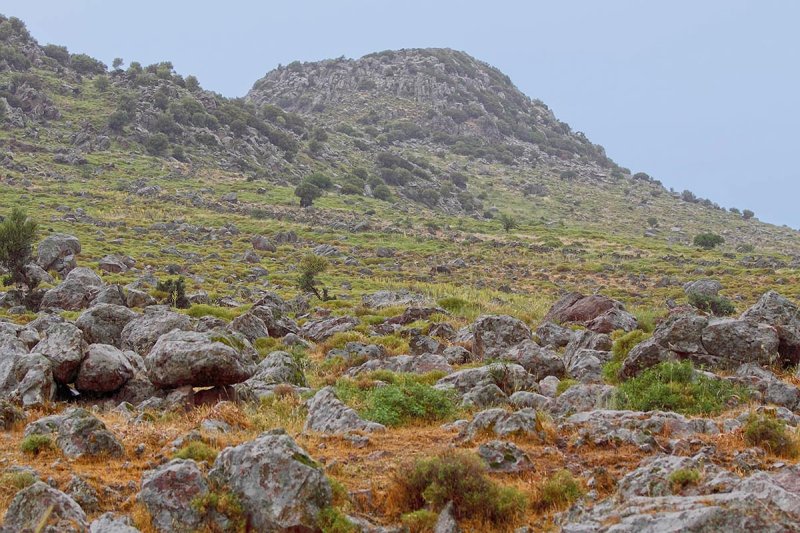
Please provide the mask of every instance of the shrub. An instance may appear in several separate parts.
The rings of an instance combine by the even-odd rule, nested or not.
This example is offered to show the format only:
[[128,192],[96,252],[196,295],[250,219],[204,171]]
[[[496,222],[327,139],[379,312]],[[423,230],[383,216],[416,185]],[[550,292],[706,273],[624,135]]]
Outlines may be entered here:
[[317,525],[322,533],[355,533],[360,531],[340,510],[334,507],[328,506],[321,510],[317,517]]
[[26,454],[37,455],[42,451],[54,449],[54,444],[51,438],[47,435],[32,434],[26,437],[21,441],[20,446],[21,451]]
[[548,509],[559,508],[564,508],[579,498],[585,493],[579,481],[575,479],[569,471],[564,469],[555,473],[542,485],[537,503],[539,507]]
[[80,74],[101,74],[106,72],[107,66],[100,61],[85,54],[73,54],[70,58],[70,66]]
[[749,444],[758,446],[773,454],[791,458],[797,457],[800,451],[797,441],[788,434],[785,422],[770,414],[759,414],[751,413],[747,420],[744,430],[744,435],[745,441]]
[[299,198],[301,207],[310,207],[316,199],[320,198],[323,194],[323,192],[320,188],[309,182],[303,180],[296,188],[293,194]]
[[185,281],[183,277],[180,277],[168,280],[163,282],[159,281],[156,287],[156,291],[166,294],[164,301],[177,308],[184,309],[190,307],[190,303],[185,294]]
[[326,259],[312,254],[308,254],[302,259],[300,265],[300,274],[297,281],[298,287],[303,291],[312,293],[320,299],[324,301],[330,299],[327,292],[327,289],[323,288],[321,294],[317,288],[318,284],[317,276],[325,271],[328,267],[328,263]]
[[25,212],[19,208],[13,207],[8,217],[0,223],[0,263],[8,272],[3,285],[20,284],[32,289],[35,284],[34,280],[29,279],[25,268],[31,260],[33,243],[36,237],[37,223],[26,216]]
[[41,48],[46,56],[53,59],[62,65],[67,65],[70,59],[70,55],[66,47],[52,44],[49,44]]
[[145,148],[149,154],[157,156],[163,155],[167,150],[169,143],[168,137],[163,133],[157,133],[148,137],[145,142]]
[[727,299],[721,296],[713,295],[707,295],[695,292],[688,293],[688,302],[694,307],[705,312],[710,312],[717,316],[727,316],[732,315],[735,311],[733,304]]
[[755,215],[753,211],[748,209],[744,209],[742,212],[742,216],[744,220],[748,220],[752,219]]
[[673,493],[678,493],[688,486],[697,484],[701,478],[701,472],[695,468],[689,469],[684,468],[676,470],[670,474],[669,479],[671,487]]
[[322,190],[326,190],[330,189],[333,185],[333,183],[329,177],[321,173],[314,173],[304,178],[304,182],[311,184]]
[[380,200],[387,201],[391,200],[392,196],[391,191],[387,185],[383,183],[379,183],[373,190],[373,197]]
[[712,233],[702,233],[695,236],[694,241],[694,245],[704,249],[708,250],[712,249],[721,244],[725,242],[723,237],[719,235]]
[[676,362],[666,361],[646,370],[640,375],[621,384],[618,388],[614,403],[617,409],[628,409],[641,411],[664,410],[693,415],[720,413],[729,402],[739,400],[749,396],[747,389],[724,380],[711,378],[695,372],[693,365],[690,361]]
[[205,461],[209,463],[213,463],[217,457],[218,451],[212,448],[206,444],[200,441],[192,441],[175,453],[174,458],[185,459],[191,459],[195,461]]
[[[399,426],[419,420],[431,422],[450,418],[456,411],[456,404],[452,392],[436,389],[424,382],[426,376],[396,374],[389,372],[377,372],[364,377],[365,381],[356,382],[349,379],[341,379],[336,383],[337,393],[341,400],[353,405],[363,418],[389,426]],[[374,386],[375,379],[389,383],[381,386]]]
[[495,524],[506,524],[514,522],[527,508],[527,499],[524,494],[513,488],[499,486],[486,475],[484,466],[480,459],[471,453],[458,450],[448,450],[433,458],[422,459],[405,465],[398,469],[393,478],[391,493],[392,502],[403,511],[419,510],[425,507],[438,511],[451,500],[453,503],[456,519],[479,518]]
[[649,336],[644,332],[637,329],[616,337],[612,349],[612,358],[603,366],[603,377],[611,384],[618,382],[618,375],[624,361],[633,347],[645,340]]
[[434,531],[438,518],[438,514],[426,509],[422,509],[406,513],[401,516],[401,521],[409,533],[426,533]]
[[506,233],[518,227],[518,222],[513,216],[503,213],[497,218]]

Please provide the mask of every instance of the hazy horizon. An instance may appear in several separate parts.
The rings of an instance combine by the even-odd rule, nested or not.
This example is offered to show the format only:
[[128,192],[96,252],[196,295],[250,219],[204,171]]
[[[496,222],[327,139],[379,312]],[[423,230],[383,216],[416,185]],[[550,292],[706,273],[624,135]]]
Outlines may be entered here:
[[642,3],[630,0],[599,3],[577,0],[555,3],[494,1],[489,8],[478,2],[439,2],[432,6],[415,0],[401,6],[360,0],[329,3],[311,1],[272,5],[227,2],[218,9],[216,2],[138,2],[135,6],[84,0],[66,3],[53,0],[10,0],[3,3],[0,12],[23,19],[39,43],[55,43],[96,57],[109,64],[115,56],[145,64],[170,60],[181,75],[195,74],[205,88],[233,97],[243,96],[255,81],[277,65],[345,56],[354,58],[384,49],[442,47],[462,50],[504,71],[526,95],[544,101],[560,118],[601,146],[619,165],[647,173],[678,191],[688,189],[725,207],[751,208],[761,220],[800,228],[800,215],[792,204],[800,173],[793,160],[800,109],[796,96],[800,78],[795,71],[800,57],[800,39],[794,27],[800,13],[800,3],[731,1]]

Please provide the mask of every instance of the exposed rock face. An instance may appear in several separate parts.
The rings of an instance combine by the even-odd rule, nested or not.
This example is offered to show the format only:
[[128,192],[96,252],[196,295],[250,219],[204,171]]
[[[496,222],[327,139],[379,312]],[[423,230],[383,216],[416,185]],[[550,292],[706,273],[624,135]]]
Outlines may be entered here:
[[331,487],[324,473],[302,448],[297,445],[292,438],[282,432],[273,431],[238,446],[227,448],[219,454],[209,475],[210,481],[224,487],[238,497],[247,515],[248,523],[254,531],[315,531],[317,527],[317,516],[321,510],[330,504],[332,497]]
[[525,323],[515,318],[508,316],[486,316],[478,319],[473,326],[474,342],[474,353],[483,358],[502,358],[510,348],[532,338],[531,331]]
[[309,321],[304,325],[299,332],[302,337],[307,338],[315,342],[321,342],[337,333],[349,331],[359,324],[357,318],[346,316],[342,316]]
[[153,526],[160,532],[184,531],[188,532],[197,530],[202,522],[202,517],[197,509],[192,504],[193,500],[208,493],[208,485],[196,463],[191,460],[174,459],[168,463],[156,469],[145,472],[142,481],[142,487],[137,498],[147,509],[152,518]]
[[80,408],[71,408],[60,414],[48,416],[31,423],[25,429],[25,436],[34,435],[51,435],[55,438],[55,442],[67,457],[76,458],[87,456],[107,455],[117,457],[124,454],[123,446],[117,439],[106,427],[104,423],[84,409]]
[[369,295],[365,295],[362,300],[364,305],[369,308],[378,309],[387,307],[404,306],[426,306],[430,304],[430,299],[422,295],[408,291],[379,291]]
[[149,307],[142,315],[128,322],[121,332],[122,348],[132,350],[143,356],[147,355],[161,335],[176,329],[183,330],[190,329],[191,322],[188,316],[173,312],[161,307]]
[[134,369],[128,359],[120,350],[113,346],[105,344],[93,344],[88,347],[85,357],[80,366],[74,386],[80,391],[103,393],[112,392],[122,387],[134,374]]
[[754,362],[765,365],[769,365],[776,362],[779,341],[777,331],[771,326],[764,324],[756,324],[743,320],[722,320],[711,322],[703,331],[701,339],[705,350],[710,354],[724,359],[722,366],[735,367],[742,363],[749,362]]
[[528,457],[526,453],[511,442],[497,440],[493,440],[480,445],[478,449],[478,454],[484,461],[490,470],[500,472],[519,472],[533,469],[534,465]]
[[71,270],[62,283],[56,287],[47,291],[41,301],[40,308],[45,309],[81,310],[89,307],[103,286],[103,282],[91,269],[79,267]]
[[161,335],[145,359],[149,378],[155,386],[166,388],[172,388],[187,385],[198,386],[219,386],[240,383],[251,377],[255,371],[255,366],[252,362],[249,354],[219,340],[212,334],[197,332],[174,330],[168,333]]
[[415,356],[404,355],[370,360],[356,367],[351,368],[347,373],[348,375],[355,376],[360,374],[377,370],[387,370],[400,373],[417,373],[422,374],[430,372],[437,371],[448,373],[452,372],[452,368],[444,356],[433,354],[423,354]]
[[[17,532],[28,532],[41,531],[45,533],[83,533],[88,530],[88,521],[85,513],[77,503],[67,495],[41,481],[37,481],[32,485],[18,492],[12,501],[5,515],[2,531]],[[44,519],[44,529],[38,528]]]
[[121,348],[121,334],[125,326],[138,316],[135,312],[121,305],[102,303],[94,306],[82,314],[74,324],[83,331],[85,340],[90,344],[108,344]]
[[40,267],[46,271],[54,270],[64,275],[75,267],[75,256],[79,255],[81,251],[81,246],[79,241],[76,237],[66,234],[55,234],[47,237],[38,245],[38,263]]
[[609,333],[617,329],[631,331],[638,326],[635,317],[626,311],[622,303],[607,297],[599,295],[585,296],[579,293],[570,293],[555,303],[545,317],[545,321],[554,321],[560,323],[572,323],[584,325],[590,330],[600,333]]
[[756,304],[742,314],[741,319],[770,325],[776,328],[779,339],[778,351],[781,357],[781,363],[785,366],[791,366],[800,363],[800,308],[795,304],[774,291],[769,291],[763,295]]
[[86,348],[82,333],[77,327],[68,323],[56,323],[47,329],[44,337],[34,348],[32,353],[42,355],[50,361],[53,374],[56,381],[65,384],[73,382],[80,364],[83,359]]
[[340,434],[355,431],[364,431],[369,432],[386,430],[384,425],[363,420],[356,412],[338,399],[332,387],[325,387],[319,391],[307,402],[308,414],[303,430],[324,433]]

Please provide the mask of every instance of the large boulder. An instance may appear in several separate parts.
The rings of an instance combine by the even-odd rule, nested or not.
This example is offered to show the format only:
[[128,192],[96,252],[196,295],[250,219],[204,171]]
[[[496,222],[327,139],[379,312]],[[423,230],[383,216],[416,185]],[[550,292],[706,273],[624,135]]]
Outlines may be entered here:
[[122,348],[132,350],[143,356],[147,355],[160,337],[164,334],[174,330],[191,330],[191,321],[188,316],[170,311],[166,308],[159,306],[151,306],[140,316],[127,323],[121,333]]
[[521,343],[508,349],[500,358],[504,360],[510,361],[518,364],[531,374],[536,381],[538,381],[548,376],[555,376],[561,379],[565,374],[565,367],[563,358],[555,352],[547,348],[543,348],[537,344],[530,340],[526,340]]
[[532,339],[531,331],[525,323],[515,318],[503,315],[497,316],[482,316],[473,325],[474,344],[473,350],[476,355],[483,358],[499,358],[504,356],[508,349],[524,341]]
[[81,246],[79,241],[76,237],[66,234],[54,234],[47,237],[39,244],[37,252],[38,257],[37,261],[40,267],[46,271],[54,270],[61,274],[65,274],[74,268],[76,264],[75,256],[79,255],[81,251]]
[[277,387],[282,386],[285,390],[285,385],[302,388],[307,385],[305,376],[301,367],[289,353],[282,351],[276,351],[271,353],[258,364],[254,375],[242,383],[234,386],[238,399],[256,401],[273,395]]
[[20,402],[25,407],[41,406],[51,402],[56,398],[57,387],[54,377],[51,363],[44,355],[34,354],[29,354],[17,357],[14,361],[13,380],[8,385],[14,388],[8,396]]
[[32,435],[53,435],[56,443],[66,456],[72,458],[78,458],[86,456],[105,456],[118,457],[124,455],[124,448],[117,438],[108,430],[103,422],[84,409],[80,408],[71,408],[60,414],[46,416],[27,425],[24,432],[26,437]]
[[301,336],[309,339],[315,342],[321,342],[335,334],[351,330],[357,326],[359,322],[357,318],[345,316],[314,320],[310,321],[303,325],[299,332]]
[[85,533],[88,529],[88,523],[86,515],[82,508],[71,497],[41,481],[37,481],[28,487],[17,492],[6,512],[2,531],[14,532],[71,533]]
[[332,491],[326,476],[319,465],[281,429],[263,434],[254,440],[224,450],[219,454],[209,475],[209,481],[228,490],[238,498],[247,516],[247,524],[255,531],[285,531],[308,532],[316,531],[320,511],[331,504]]
[[73,382],[85,352],[86,346],[81,330],[69,323],[57,323],[46,329],[44,338],[34,347],[32,353],[42,355],[51,362],[53,375],[56,381],[63,384],[68,384]]
[[122,344],[121,337],[122,331],[127,324],[138,316],[135,312],[121,305],[100,303],[82,313],[75,323],[78,328],[82,330],[86,341],[91,344],[109,344],[119,348]]
[[303,430],[334,434],[341,434],[353,431],[362,431],[369,432],[385,430],[385,426],[374,422],[365,421],[351,408],[338,399],[332,387],[325,387],[317,392],[306,404],[308,414]]
[[174,330],[161,336],[145,358],[148,376],[154,385],[163,388],[173,388],[188,385],[199,387],[230,385],[243,382],[254,374],[255,367],[248,352],[235,346],[238,340],[234,337],[218,336],[211,332],[197,332]]
[[134,369],[125,354],[114,346],[106,344],[91,344],[86,351],[86,355],[79,368],[75,382],[75,387],[82,392],[90,392],[103,393],[116,391],[124,385],[134,374]]
[[229,326],[230,330],[241,334],[252,343],[257,339],[269,337],[270,334],[267,326],[264,321],[253,313],[246,313],[232,320]]
[[398,373],[411,373],[422,374],[430,372],[437,372],[452,373],[452,368],[445,357],[441,355],[427,353],[419,355],[403,355],[384,358],[378,358],[369,360],[358,366],[352,368],[348,370],[347,375],[354,376],[361,374],[378,370],[386,370]]
[[45,293],[40,304],[40,309],[82,310],[89,307],[103,287],[103,282],[92,270],[82,267],[72,269],[62,283]]
[[626,311],[622,303],[602,295],[595,295],[585,296],[579,293],[573,292],[564,296],[553,305],[545,317],[545,321],[553,321],[559,323],[573,323],[583,325],[599,333],[609,333],[617,329],[631,331],[637,327],[637,322],[635,317]]
[[192,504],[195,499],[205,496],[209,490],[208,485],[196,463],[192,460],[174,459],[168,463],[143,474],[141,490],[137,496],[138,501],[142,503],[152,518],[153,527],[160,532],[189,532],[198,530],[202,524],[203,518],[198,508]]
[[778,351],[781,357],[781,363],[785,366],[792,366],[800,363],[800,307],[774,291],[769,291],[760,298],[757,303],[743,313],[741,319],[775,326],[779,339]]
[[703,279],[685,283],[683,287],[684,291],[687,296],[694,294],[711,297],[718,296],[719,291],[722,290],[722,285],[719,281],[710,279]]
[[702,342],[706,352],[719,359],[720,366],[733,369],[743,363],[752,362],[767,366],[774,364],[778,358],[779,337],[775,328],[766,324],[758,324],[746,320],[724,319],[711,322],[702,332]]

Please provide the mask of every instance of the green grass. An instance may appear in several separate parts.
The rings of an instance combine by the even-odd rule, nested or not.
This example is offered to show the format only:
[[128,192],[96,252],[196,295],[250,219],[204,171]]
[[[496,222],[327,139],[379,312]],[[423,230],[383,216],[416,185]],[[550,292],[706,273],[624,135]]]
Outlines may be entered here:
[[[355,408],[363,418],[392,427],[404,425],[415,422],[434,422],[450,419],[457,411],[456,403],[452,392],[435,389],[427,383],[433,377],[397,374],[389,372],[380,372],[355,380],[343,378],[336,382],[336,393],[341,400]],[[384,380],[387,385],[375,386],[371,383],[376,379]]]
[[744,437],[746,442],[751,445],[758,446],[775,455],[791,458],[797,457],[800,453],[800,446],[796,435],[791,435],[786,423],[771,414],[762,414],[750,413],[744,428]]
[[551,509],[559,509],[564,508],[581,497],[585,492],[581,484],[568,470],[564,469],[556,472],[543,483],[540,490],[537,505],[542,508]]
[[556,396],[560,395],[573,386],[578,384],[578,380],[568,378],[560,381],[559,382],[556,389]]
[[51,450],[55,448],[55,446],[50,436],[34,434],[26,437],[20,442],[20,450],[24,453],[32,455],[37,455],[41,452],[47,450]]
[[220,307],[204,304],[193,304],[185,313],[191,317],[196,318],[201,318],[205,316],[211,316],[225,320],[230,321],[241,315],[245,310],[241,308],[232,308]]
[[185,459],[190,459],[198,462],[203,461],[210,463],[214,462],[218,454],[217,450],[200,441],[193,441],[183,447],[177,452],[175,453],[174,458]]
[[696,485],[700,480],[702,476],[701,472],[693,468],[688,469],[680,469],[676,470],[670,474],[669,479],[671,487],[673,493],[680,493],[685,488],[692,485]]
[[433,532],[438,519],[437,513],[427,509],[421,509],[412,512],[404,513],[401,517],[401,522],[408,531],[410,533],[428,533]]
[[353,523],[349,521],[342,511],[332,506],[328,506],[321,510],[317,517],[317,526],[322,533],[355,533],[360,531]]
[[614,341],[612,348],[612,358],[603,367],[602,371],[604,379],[611,384],[618,384],[619,380],[618,376],[624,361],[633,347],[647,339],[650,336],[642,330],[637,329],[627,333],[619,334],[617,332],[613,335]]
[[738,403],[749,397],[749,390],[721,379],[712,379],[696,372],[690,362],[663,362],[645,371],[640,375],[619,385],[613,404],[616,409],[627,409],[641,411],[651,411],[655,410],[672,411],[689,415],[713,415],[721,412],[733,404]]
[[402,466],[395,475],[390,489],[391,497],[404,512],[417,511],[424,508],[437,511],[452,500],[456,519],[480,518],[496,525],[513,524],[524,512],[528,506],[528,499],[525,494],[512,487],[506,487],[498,484],[487,476],[482,462],[474,453],[458,450],[449,450],[437,456],[418,460]]
[[19,472],[8,472],[0,475],[0,486],[13,488],[14,493],[30,486],[34,484],[37,480],[36,476],[29,472],[23,471]]

